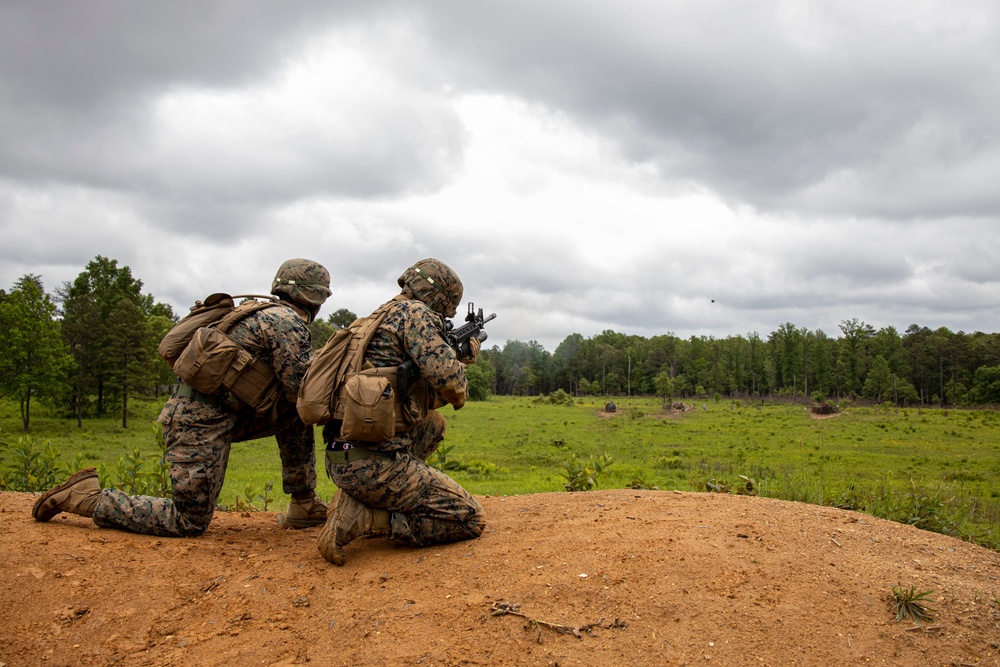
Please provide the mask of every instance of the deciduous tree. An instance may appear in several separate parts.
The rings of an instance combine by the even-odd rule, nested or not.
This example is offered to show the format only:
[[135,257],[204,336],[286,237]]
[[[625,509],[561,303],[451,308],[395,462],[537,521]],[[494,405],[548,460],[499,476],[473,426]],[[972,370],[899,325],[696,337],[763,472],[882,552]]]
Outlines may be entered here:
[[0,393],[15,397],[19,402],[23,429],[28,432],[30,425],[32,397],[50,396],[56,393],[67,369],[72,363],[60,333],[59,323],[55,318],[57,309],[53,299],[45,292],[40,277],[29,274],[22,277],[0,301]]

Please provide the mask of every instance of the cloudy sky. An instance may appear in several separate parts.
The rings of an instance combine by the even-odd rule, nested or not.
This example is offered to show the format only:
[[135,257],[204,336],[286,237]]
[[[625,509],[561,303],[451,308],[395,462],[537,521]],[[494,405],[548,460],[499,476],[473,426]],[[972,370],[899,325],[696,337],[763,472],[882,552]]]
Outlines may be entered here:
[[126,263],[148,291],[180,312],[209,291],[266,292],[277,265],[289,257],[311,257],[331,268],[334,294],[322,313],[344,307],[365,315],[396,291],[395,278],[414,260],[432,255],[454,266],[466,284],[466,299],[499,315],[488,327],[492,342],[537,340],[551,352],[571,332],[590,337],[606,329],[640,335],[767,335],[786,322],[839,337],[839,322],[854,318],[903,331],[910,324],[967,331],[1000,332],[1000,5],[993,0],[932,1],[676,0],[438,0],[429,3],[218,0],[39,2],[12,0],[0,4],[0,288],[8,289],[24,273],[40,274],[48,291],[73,278],[98,254]]

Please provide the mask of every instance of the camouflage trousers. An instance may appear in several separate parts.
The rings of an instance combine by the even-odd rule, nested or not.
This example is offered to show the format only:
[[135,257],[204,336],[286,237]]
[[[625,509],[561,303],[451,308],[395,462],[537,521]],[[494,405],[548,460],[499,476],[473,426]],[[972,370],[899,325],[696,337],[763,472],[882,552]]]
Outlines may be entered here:
[[167,401],[158,419],[162,425],[170,470],[172,499],[144,496],[133,496],[114,489],[104,489],[92,517],[97,525],[153,535],[177,537],[200,535],[209,527],[221,491],[232,443],[275,435],[282,464],[283,492],[290,494],[307,492],[316,488],[314,428],[300,421],[293,403],[282,400],[275,420],[260,416],[251,410],[235,411],[225,406],[218,407],[185,397],[173,397]]
[[407,541],[418,546],[453,542],[475,538],[481,535],[485,525],[482,507],[468,492],[447,475],[425,463],[426,458],[432,454],[444,436],[445,422],[439,413],[431,410],[427,419],[406,432],[409,442],[404,449],[376,454],[370,458],[341,464],[326,462],[327,474],[338,487],[369,507],[387,509],[392,513],[390,538]]

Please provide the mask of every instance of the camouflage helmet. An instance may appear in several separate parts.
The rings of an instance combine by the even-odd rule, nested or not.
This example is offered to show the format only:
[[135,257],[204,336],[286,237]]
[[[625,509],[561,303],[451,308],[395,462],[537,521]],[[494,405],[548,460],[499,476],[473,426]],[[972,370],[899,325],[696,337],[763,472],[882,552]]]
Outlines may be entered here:
[[409,287],[416,298],[431,307],[436,312],[448,318],[454,317],[463,295],[463,285],[457,274],[440,260],[429,258],[418,261],[406,270],[397,281],[400,287]]
[[285,298],[310,313],[310,321],[314,319],[320,308],[332,293],[329,287],[330,283],[330,275],[327,269],[317,262],[307,259],[298,258],[285,261],[279,268],[272,282],[271,294]]

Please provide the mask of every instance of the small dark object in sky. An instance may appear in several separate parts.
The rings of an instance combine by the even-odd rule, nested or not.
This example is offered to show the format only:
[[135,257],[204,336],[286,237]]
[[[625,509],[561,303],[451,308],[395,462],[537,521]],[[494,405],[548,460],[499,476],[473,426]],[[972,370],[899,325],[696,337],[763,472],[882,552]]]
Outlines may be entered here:
[[715,300],[713,299],[712,298],[711,303],[715,303]]

